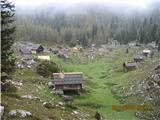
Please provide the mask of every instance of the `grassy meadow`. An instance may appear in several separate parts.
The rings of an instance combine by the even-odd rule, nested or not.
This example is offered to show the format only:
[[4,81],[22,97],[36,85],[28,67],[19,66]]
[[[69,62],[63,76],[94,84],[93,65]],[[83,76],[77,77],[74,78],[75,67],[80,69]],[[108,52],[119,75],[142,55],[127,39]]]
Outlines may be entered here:
[[[48,89],[47,83],[53,79],[51,78],[46,78],[39,76],[36,72],[36,65],[31,68],[17,69],[12,76],[14,81],[22,81],[23,86],[18,89],[14,94],[12,93],[2,94],[3,100],[2,98],[2,103],[6,105],[7,107],[4,114],[4,119],[9,120],[11,119],[8,114],[8,111],[14,109],[23,109],[27,110],[31,112],[33,116],[28,118],[23,118],[26,119],[34,120],[38,119],[42,120],[46,120],[50,117],[56,120],[62,120],[60,119],[69,120],[78,120],[81,118],[85,120],[95,120],[94,116],[97,110],[101,115],[103,120],[140,120],[134,116],[135,112],[134,110],[113,110],[112,107],[114,105],[127,105],[123,101],[123,92],[129,88],[129,85],[136,84],[136,82],[146,77],[150,69],[147,68],[152,68],[157,61],[157,59],[153,58],[149,58],[143,63],[138,66],[138,69],[130,72],[124,72],[122,66],[123,62],[127,61],[131,61],[136,53],[136,50],[132,50],[132,51],[126,54],[125,52],[125,48],[114,48],[113,51],[101,54],[97,53],[95,58],[91,59],[84,55],[85,51],[78,53],[72,53],[69,59],[61,59],[54,55],[50,53],[51,60],[56,63],[61,67],[61,71],[66,72],[83,72],[84,79],[83,88],[84,88],[82,94],[74,97],[74,101],[70,104],[63,105],[59,105],[58,102],[63,102],[62,97],[54,94]],[[26,99],[19,97],[27,94],[42,98],[40,99],[43,101],[36,101]],[[44,101],[52,103],[55,106],[52,108],[45,108],[41,102]],[[82,114],[71,114],[75,110]],[[13,120],[20,120],[20,118],[18,117],[13,118]]]

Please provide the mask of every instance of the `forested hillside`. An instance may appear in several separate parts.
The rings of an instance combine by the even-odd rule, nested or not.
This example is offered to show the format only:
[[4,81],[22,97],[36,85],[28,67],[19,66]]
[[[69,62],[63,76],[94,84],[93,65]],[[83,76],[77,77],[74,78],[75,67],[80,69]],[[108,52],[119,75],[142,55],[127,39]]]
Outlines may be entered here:
[[136,9],[128,8],[125,6],[116,6],[113,10],[111,5],[97,6],[99,5],[80,5],[68,7],[62,7],[62,6],[58,8],[57,6],[41,7],[39,9],[31,10],[26,11],[25,9],[21,10],[17,9],[16,20],[17,27],[17,31],[16,36],[17,40],[25,40],[35,42],[63,44],[67,44],[73,46],[77,44],[81,44],[83,46],[88,46],[94,43],[98,45],[100,44],[107,43],[108,39],[113,39],[117,40],[121,43],[125,43],[136,40],[142,43],[147,43],[152,41],[156,41],[160,40],[160,8],[158,3],[154,3],[146,9]]
[[[143,2],[140,0],[119,0],[107,0],[106,5],[101,2],[104,0],[91,0],[89,4],[83,0],[81,4],[77,2],[81,0],[58,0],[63,3],[56,3],[55,0],[12,0],[15,5],[6,0],[1,0],[1,32],[2,36],[1,75],[1,94],[2,98],[0,106],[0,115],[2,120],[160,120],[160,30],[160,4],[154,0]],[[114,1],[112,5],[109,1]],[[38,4],[43,2],[43,5]]]

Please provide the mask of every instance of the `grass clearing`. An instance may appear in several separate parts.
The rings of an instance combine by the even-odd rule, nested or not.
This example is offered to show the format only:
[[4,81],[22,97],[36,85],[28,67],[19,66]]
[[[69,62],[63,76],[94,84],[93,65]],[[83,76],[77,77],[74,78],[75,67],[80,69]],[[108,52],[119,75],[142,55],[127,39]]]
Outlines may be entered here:
[[[126,54],[123,49],[117,48],[112,51],[111,53],[107,54],[104,53],[95,59],[90,60],[85,64],[83,63],[87,61],[86,56],[78,60],[79,54],[83,57],[82,53],[75,53],[77,54],[72,55],[70,59],[60,59],[54,55],[50,54],[51,60],[59,65],[64,72],[73,72],[71,71],[79,72],[83,72],[84,76],[83,93],[79,96],[75,96],[72,104],[66,105],[65,110],[61,110],[60,107],[56,107],[50,110],[46,110],[39,102],[35,103],[30,101],[30,105],[26,104],[28,101],[21,99],[22,100],[16,99],[14,100],[16,104],[13,106],[11,103],[11,97],[4,96],[3,100],[8,102],[9,109],[16,108],[23,108],[29,110],[33,112],[34,116],[38,116],[42,119],[46,119],[49,117],[53,116],[58,119],[59,119],[65,116],[65,120],[69,120],[74,119],[78,120],[78,116],[77,118],[76,115],[71,115],[71,111],[75,109],[83,112],[84,113],[88,114],[87,120],[93,120],[96,111],[99,111],[103,118],[103,119],[116,120],[140,120],[133,115],[135,111],[131,110],[121,110],[117,111],[112,109],[112,105],[124,105],[124,103],[120,101],[122,96],[121,92],[123,87],[125,88],[126,86],[146,77],[147,69],[153,67],[155,62],[153,59],[148,59],[144,64],[139,66],[137,70],[125,73],[123,71],[122,65],[124,61],[129,61],[133,59],[134,52]],[[41,98],[43,100],[55,104],[60,101],[62,101],[62,98],[58,96],[51,93],[47,85],[51,78],[46,78],[39,76],[36,72],[36,66],[33,66],[33,69],[27,69],[29,68],[21,69],[17,69],[13,76],[13,80],[23,81],[23,86],[17,92],[18,95],[23,95],[30,94]]]

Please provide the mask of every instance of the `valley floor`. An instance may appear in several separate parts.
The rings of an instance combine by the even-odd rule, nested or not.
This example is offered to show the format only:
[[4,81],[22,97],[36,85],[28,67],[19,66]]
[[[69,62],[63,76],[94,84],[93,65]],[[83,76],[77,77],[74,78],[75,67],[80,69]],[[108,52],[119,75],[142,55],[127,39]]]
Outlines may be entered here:
[[[16,72],[12,76],[14,81],[20,82],[21,81],[23,85],[18,88],[16,93],[6,93],[2,94],[2,102],[5,106],[4,120],[21,120],[20,116],[13,117],[11,118],[8,114],[9,111],[15,109],[21,109],[29,111],[33,114],[29,117],[23,118],[23,120],[49,120],[49,118],[55,120],[94,120],[95,114],[97,110],[101,115],[103,120],[139,120],[139,118],[135,117],[135,110],[115,110],[111,107],[118,105],[127,105],[123,101],[123,94],[125,89],[136,82],[145,78],[150,70],[158,63],[158,58],[155,57],[146,59],[145,62],[138,65],[138,69],[133,71],[128,72],[124,72],[122,66],[123,62],[133,60],[134,55],[137,55],[136,51],[140,51],[140,49],[133,50],[128,53],[125,53],[125,48],[116,48],[110,52],[101,54],[97,53],[95,59],[90,59],[83,55],[83,53],[75,53],[68,59],[61,59],[54,55],[50,54],[52,62],[53,61],[63,68],[64,71],[74,72],[83,72],[84,78],[84,82],[83,86],[84,90],[80,96],[75,96],[73,103],[64,103],[63,99],[59,96],[52,93],[48,88],[47,83],[53,79],[49,78],[45,78],[40,76],[36,73],[36,65],[31,68],[27,68],[21,69],[17,68]],[[38,97],[40,99],[33,100],[20,97],[25,95],[30,95]],[[53,105],[51,108],[47,108],[42,104],[45,102],[51,103]]]

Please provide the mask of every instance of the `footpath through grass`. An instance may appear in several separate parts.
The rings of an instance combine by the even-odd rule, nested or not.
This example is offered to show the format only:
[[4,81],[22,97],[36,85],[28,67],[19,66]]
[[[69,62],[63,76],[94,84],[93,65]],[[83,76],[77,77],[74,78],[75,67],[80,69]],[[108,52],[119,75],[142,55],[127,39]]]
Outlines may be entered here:
[[[130,75],[132,76],[136,74],[142,74],[142,72],[139,72],[139,70],[127,73],[124,73],[123,70],[122,65],[124,61],[132,60],[133,59],[133,55],[132,53],[128,54],[125,54],[123,50],[114,50],[111,54],[115,54],[114,58],[113,56],[108,55],[108,57],[112,57],[112,59],[108,61],[104,58],[98,58],[94,60],[87,64],[82,64],[70,63],[68,59],[68,61],[63,61],[63,62],[59,59],[55,57],[52,58],[52,60],[62,65],[68,71],[83,72],[85,80],[84,83],[84,90],[85,92],[80,96],[76,97],[74,104],[78,106],[84,111],[89,112],[89,110],[93,114],[97,111],[99,111],[104,117],[104,119],[117,120],[134,120],[139,119],[134,116],[134,111],[126,110],[116,111],[112,109],[113,104],[114,105],[122,105],[116,98],[117,94],[115,95],[111,92],[111,88],[110,85],[120,86],[120,87],[124,85],[126,82],[130,80]],[[120,94],[117,96],[121,96]]]

